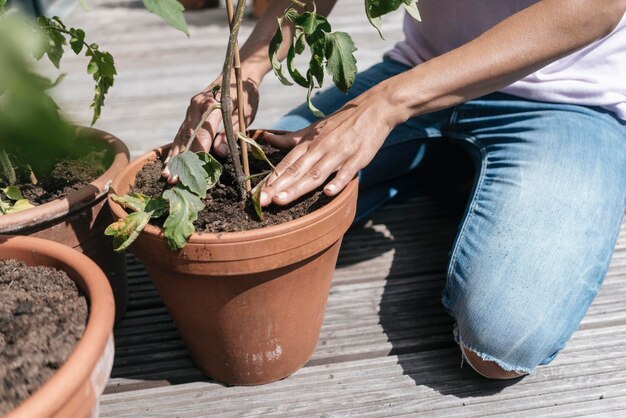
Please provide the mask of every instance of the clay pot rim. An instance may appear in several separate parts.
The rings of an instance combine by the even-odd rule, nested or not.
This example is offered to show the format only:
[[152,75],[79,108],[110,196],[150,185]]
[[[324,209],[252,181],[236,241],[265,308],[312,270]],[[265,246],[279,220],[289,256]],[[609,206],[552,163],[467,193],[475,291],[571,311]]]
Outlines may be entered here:
[[[89,300],[89,313],[84,333],[65,362],[44,385],[7,415],[7,418],[42,416],[51,416],[63,406],[71,396],[79,390],[85,382],[90,381],[92,373],[107,345],[112,334],[115,312],[115,306],[112,291],[104,274],[96,264],[86,256],[62,244],[34,237],[5,235],[0,237],[0,246],[10,246],[26,253],[35,251],[53,259],[75,271],[75,275],[81,277],[84,282],[84,287],[77,283]],[[73,272],[67,272],[74,281]]]
[[[117,137],[109,133],[94,128],[78,127],[77,134],[82,131],[91,132],[90,138],[101,140],[107,143],[112,149],[114,153],[114,158],[108,169],[99,177],[86,186],[69,194],[64,197],[38,206],[34,208],[6,215],[0,216],[0,233],[18,233],[25,229],[61,218],[72,213],[76,212],[105,197],[111,185],[113,178],[129,163],[129,151],[126,145]],[[99,191],[94,194],[93,187]]]
[[[325,206],[299,218],[276,225],[241,231],[217,233],[207,232],[194,232],[188,240],[186,244],[209,244],[213,245],[238,243],[277,237],[288,234],[312,225],[332,216],[338,208],[346,204],[354,190],[358,188],[358,175],[338,194]],[[119,190],[119,185],[124,173],[140,164],[144,165],[148,162],[156,160],[169,150],[171,143],[157,148],[137,158],[116,176],[111,187],[112,191]],[[110,208],[116,218],[123,219],[129,215],[120,205],[112,200],[110,194],[108,200]],[[148,224],[142,232],[152,238],[163,239],[163,228]]]

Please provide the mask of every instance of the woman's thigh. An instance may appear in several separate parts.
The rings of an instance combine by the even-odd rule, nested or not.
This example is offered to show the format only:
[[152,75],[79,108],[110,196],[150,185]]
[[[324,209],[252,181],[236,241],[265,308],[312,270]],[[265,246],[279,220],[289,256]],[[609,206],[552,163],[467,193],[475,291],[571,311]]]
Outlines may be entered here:
[[474,190],[452,252],[443,303],[457,321],[457,338],[484,359],[495,361],[506,370],[529,372],[536,366],[550,362],[577,328],[597,292],[606,273],[616,241],[626,206],[626,126],[609,114],[598,110],[575,106],[531,102],[499,94],[469,102],[456,108],[447,135],[473,143],[480,169]]

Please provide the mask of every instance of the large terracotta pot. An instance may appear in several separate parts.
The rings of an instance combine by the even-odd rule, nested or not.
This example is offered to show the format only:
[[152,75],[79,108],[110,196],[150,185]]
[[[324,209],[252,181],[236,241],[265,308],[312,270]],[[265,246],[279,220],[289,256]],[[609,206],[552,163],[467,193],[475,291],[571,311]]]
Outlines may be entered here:
[[[272,382],[288,376],[306,363],[313,353],[318,340],[330,287],[342,238],[355,216],[358,183],[356,178],[328,205],[304,217],[279,225],[255,230],[230,233],[194,233],[182,251],[172,252],[167,248],[160,228],[148,225],[129,249],[144,263],[196,364],[205,374],[219,381],[234,385],[254,385]],[[134,182],[136,173],[148,162],[161,157],[169,148],[159,148],[132,162],[113,182],[112,191],[120,196],[126,194]],[[127,216],[124,209],[110,200],[110,205],[115,217],[120,218]]]
[[44,265],[65,271],[87,297],[89,304],[89,315],[84,334],[66,361],[52,377],[30,397],[8,414],[5,418],[91,417],[97,411],[98,399],[104,388],[112,368],[114,353],[113,335],[112,333],[115,311],[114,299],[106,277],[96,264],[87,257],[66,246],[46,240],[21,236],[0,236],[0,257],[4,259],[18,259],[29,265]]
[[106,172],[87,186],[64,197],[31,209],[7,215],[0,216],[0,234],[26,235],[50,240],[64,244],[79,251],[94,260],[107,275],[114,293],[116,304],[116,318],[119,319],[125,311],[127,302],[127,286],[125,260],[123,255],[114,252],[112,248],[112,238],[104,236],[104,230],[112,221],[111,213],[107,206],[106,196],[113,179],[129,162],[129,153],[125,144],[115,136],[99,130],[88,128],[80,128],[80,131],[89,133],[88,138],[101,141],[107,144],[113,157],[112,163]]

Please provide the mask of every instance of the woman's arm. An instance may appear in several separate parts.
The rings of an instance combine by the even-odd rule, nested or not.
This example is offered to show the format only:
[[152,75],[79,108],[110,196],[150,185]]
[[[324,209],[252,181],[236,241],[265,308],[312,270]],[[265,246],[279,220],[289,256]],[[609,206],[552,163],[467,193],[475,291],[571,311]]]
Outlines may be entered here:
[[324,188],[326,194],[335,196],[364,167],[370,162],[392,129],[412,117],[449,107],[503,88],[556,60],[569,54],[609,34],[620,21],[626,9],[626,0],[542,0],[508,18],[475,39],[462,46],[381,83],[350,102],[333,114],[296,133],[280,136],[269,136],[268,140],[278,146],[296,146],[277,167],[278,175],[270,178],[261,199],[263,206],[271,203],[286,204],[319,186],[333,173],[338,173]]

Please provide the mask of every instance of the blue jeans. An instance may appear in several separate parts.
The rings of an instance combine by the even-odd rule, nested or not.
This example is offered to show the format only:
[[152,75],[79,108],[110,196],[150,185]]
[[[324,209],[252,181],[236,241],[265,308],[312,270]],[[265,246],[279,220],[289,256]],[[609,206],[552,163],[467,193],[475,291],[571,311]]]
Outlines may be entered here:
[[[550,363],[577,328],[600,287],[609,265],[626,207],[626,124],[602,109],[564,104],[535,102],[500,93],[494,93],[441,111],[413,118],[394,129],[371,164],[361,171],[359,219],[390,199],[407,180],[407,174],[420,165],[429,143],[443,137],[461,141],[469,145],[478,168],[473,191],[452,249],[442,303],[456,321],[456,339],[484,359],[494,361],[505,370],[529,373],[538,365]],[[348,101],[383,80],[407,70],[407,66],[391,60],[386,60],[359,74],[348,95],[332,87],[315,96],[312,102],[326,114],[332,113]],[[274,129],[293,131],[309,125],[315,118],[303,104],[275,123]]]

